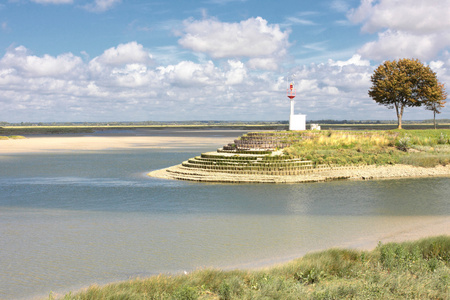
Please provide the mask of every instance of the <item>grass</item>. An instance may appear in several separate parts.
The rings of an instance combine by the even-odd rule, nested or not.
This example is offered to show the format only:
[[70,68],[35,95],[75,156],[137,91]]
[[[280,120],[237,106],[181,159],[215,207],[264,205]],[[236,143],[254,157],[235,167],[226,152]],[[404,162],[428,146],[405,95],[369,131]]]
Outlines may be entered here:
[[[211,270],[211,269],[195,271],[186,275],[161,275],[144,279],[136,279],[107,285],[102,287],[94,285],[82,292],[64,295],[63,299],[208,299],[380,299],[450,299],[450,236],[439,236],[411,242],[380,244],[371,252],[345,249],[332,249],[310,254],[286,264],[268,269],[253,271],[236,270],[232,271]],[[54,299],[52,294],[48,299]]]
[[8,136],[0,136],[0,140],[16,139],[25,139],[25,137],[24,136],[16,135],[12,135]]
[[309,131],[304,132],[301,138],[292,146],[284,149],[284,153],[291,157],[298,157],[305,160],[310,160],[317,164],[352,165],[372,165],[399,164],[399,163],[425,167],[433,167],[437,165],[446,165],[450,163],[450,129],[442,129],[440,130],[400,130],[378,131],[319,131],[315,132]]

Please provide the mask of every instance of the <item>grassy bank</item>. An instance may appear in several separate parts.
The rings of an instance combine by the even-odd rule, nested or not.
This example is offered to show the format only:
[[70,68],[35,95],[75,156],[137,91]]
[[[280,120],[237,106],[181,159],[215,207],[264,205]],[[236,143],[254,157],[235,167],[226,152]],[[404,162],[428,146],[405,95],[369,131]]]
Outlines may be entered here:
[[284,153],[292,157],[298,157],[306,160],[310,160],[317,164],[354,165],[365,165],[406,164],[425,167],[433,167],[437,165],[446,165],[450,163],[450,129],[442,129],[440,130],[420,130],[360,131],[310,131],[302,133],[300,137],[294,137],[298,140],[291,147],[284,149]]
[[25,137],[23,136],[13,135],[9,135],[11,136],[0,136],[0,140],[16,139],[25,139]]
[[[178,276],[161,275],[145,279],[137,279],[108,285],[101,287],[95,285],[80,293],[66,295],[63,299],[342,299],[346,298],[367,299],[450,299],[450,236],[440,236],[412,242],[381,244],[371,252],[341,249],[332,249],[307,255],[284,265],[265,270],[251,271],[237,270],[233,271],[201,270]],[[54,299],[52,295],[48,299]]]

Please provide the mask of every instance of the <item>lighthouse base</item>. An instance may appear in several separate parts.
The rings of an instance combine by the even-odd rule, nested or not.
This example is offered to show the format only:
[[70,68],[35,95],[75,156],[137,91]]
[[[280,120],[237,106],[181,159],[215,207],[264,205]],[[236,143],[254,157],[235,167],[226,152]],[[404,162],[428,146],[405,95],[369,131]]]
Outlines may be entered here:
[[289,125],[289,130],[306,130],[306,115],[299,114],[295,115],[291,114],[290,116]]

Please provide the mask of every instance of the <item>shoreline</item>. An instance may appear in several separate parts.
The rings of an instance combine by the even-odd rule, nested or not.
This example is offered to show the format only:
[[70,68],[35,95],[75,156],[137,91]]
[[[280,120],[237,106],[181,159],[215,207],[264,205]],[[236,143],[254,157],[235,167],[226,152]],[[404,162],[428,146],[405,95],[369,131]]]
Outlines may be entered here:
[[195,147],[212,147],[215,145],[218,147],[229,141],[230,138],[226,132],[210,135],[204,134],[204,136],[189,136],[183,136],[182,132],[178,134],[157,136],[50,136],[28,137],[24,139],[12,139],[0,141],[0,155],[8,155],[34,153],[59,153],[79,151],[97,151],[112,150],[135,149],[165,149]]
[[[192,178],[187,180],[202,182],[229,183],[299,183],[322,182],[336,180],[381,180],[409,178],[446,177],[450,177],[450,165],[444,166],[437,166],[433,168],[428,168],[405,165],[386,165],[382,166],[370,165],[372,166],[352,167],[339,167],[328,170],[319,170],[299,175],[292,175],[288,176],[278,175],[247,175],[200,171],[196,170],[187,175]],[[177,165],[166,168],[152,171],[147,174],[148,176],[163,179],[168,179],[177,180],[173,175],[182,170],[182,165]],[[182,172],[187,172],[184,168]]]

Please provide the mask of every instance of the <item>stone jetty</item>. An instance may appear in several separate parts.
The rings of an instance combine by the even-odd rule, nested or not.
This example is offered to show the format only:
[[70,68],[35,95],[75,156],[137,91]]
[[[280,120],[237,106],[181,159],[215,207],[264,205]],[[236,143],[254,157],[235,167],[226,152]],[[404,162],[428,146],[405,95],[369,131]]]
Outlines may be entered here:
[[[235,183],[244,182],[300,182],[297,180],[292,180],[289,178],[303,174],[311,174],[316,172],[334,168],[334,166],[326,165],[315,165],[310,161],[297,158],[293,158],[283,154],[283,148],[288,147],[301,138],[308,138],[307,134],[296,132],[253,132],[242,136],[214,152],[203,153],[197,157],[191,158],[178,165],[162,170],[151,172],[150,176],[182,180],[214,182],[231,182]],[[318,181],[318,178],[311,178],[301,182],[314,181]]]
[[363,180],[420,177],[450,177],[450,165],[431,168],[416,167],[407,165],[359,166],[316,165],[309,161],[283,155],[283,148],[288,147],[300,139],[310,138],[318,133],[313,131],[299,132],[294,131],[284,132],[255,132],[244,135],[214,152],[205,152],[178,165],[159,170],[152,171],[148,175],[152,177],[181,180],[205,182],[236,183],[295,183],[318,182],[346,179],[353,180]]

